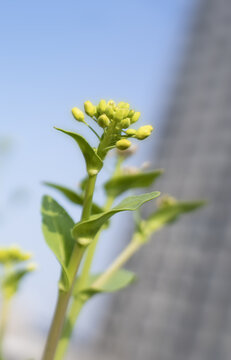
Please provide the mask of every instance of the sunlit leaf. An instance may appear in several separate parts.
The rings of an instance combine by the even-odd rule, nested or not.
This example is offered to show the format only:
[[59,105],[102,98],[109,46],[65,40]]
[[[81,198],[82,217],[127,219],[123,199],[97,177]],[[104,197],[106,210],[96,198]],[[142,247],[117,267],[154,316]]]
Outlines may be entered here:
[[73,229],[72,234],[78,243],[83,246],[88,246],[93,239],[95,235],[104,224],[108,220],[115,214],[124,211],[132,211],[136,210],[146,202],[151,200],[159,196],[161,194],[158,192],[150,192],[152,193],[140,194],[142,195],[132,196],[128,197],[116,206],[110,210],[96,215],[92,215],[88,220],[82,221],[76,224]]
[[57,258],[62,268],[62,279],[60,283],[60,289],[66,290],[69,288],[71,279],[70,280],[70,275],[68,272],[68,265],[70,257],[72,253],[75,242],[71,235],[71,231],[74,225],[74,222],[64,209],[50,196],[45,196],[43,197],[41,213],[42,211],[42,228],[44,236],[46,242]]
[[177,220],[182,214],[192,212],[205,205],[205,201],[197,201],[193,202],[178,202],[174,204],[161,208],[157,210],[152,214],[149,217],[144,223],[145,228],[145,232],[151,233],[156,231],[163,227],[163,226],[173,222]]
[[103,165],[103,163],[99,156],[98,156],[94,150],[85,139],[85,138],[78,134],[73,132],[68,131],[58,128],[54,128],[64,133],[71,137],[75,140],[79,147],[85,159],[88,174],[90,175],[94,175],[98,173],[101,169]]
[[[59,191],[60,192],[69,200],[74,203],[79,205],[83,205],[84,197],[76,192],[66,187],[56,184],[48,182],[45,182],[44,184]],[[93,214],[97,214],[103,212],[103,209],[96,204],[94,202],[92,205],[92,212]]]
[[111,196],[115,197],[120,195],[125,192],[135,188],[145,188],[152,185],[155,180],[163,173],[162,169],[142,173],[126,174],[114,177],[105,183],[104,187],[108,195]]
[[103,274],[99,274],[91,275],[88,280],[88,284],[86,285],[84,289],[78,289],[78,283],[74,291],[74,296],[78,296],[79,293],[83,294],[87,296],[87,298],[91,297],[96,294],[101,293],[111,293],[116,292],[123,289],[127,287],[131,284],[136,280],[136,275],[132,272],[124,269],[120,269],[110,277],[110,279],[103,285],[100,288],[94,287],[94,282]]

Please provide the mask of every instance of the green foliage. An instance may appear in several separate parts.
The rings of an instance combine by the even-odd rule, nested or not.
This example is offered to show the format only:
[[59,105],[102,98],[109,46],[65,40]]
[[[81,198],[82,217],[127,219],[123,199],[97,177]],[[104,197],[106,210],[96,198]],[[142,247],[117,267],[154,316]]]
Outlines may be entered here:
[[[135,274],[123,269],[126,263],[149,239],[154,232],[178,219],[181,215],[195,210],[202,206],[204,202],[178,202],[170,196],[166,195],[159,203],[159,208],[144,221],[138,213],[135,219],[136,229],[129,243],[121,253],[102,274],[90,275],[91,267],[100,231],[113,215],[125,211],[134,211],[140,208],[146,202],[156,198],[161,194],[157,191],[139,195],[127,197],[111,210],[110,206],[116,197],[133,189],[149,187],[164,171],[160,169],[147,172],[138,171],[131,174],[122,174],[121,165],[126,156],[135,152],[127,149],[132,145],[128,138],[142,141],[151,135],[154,128],[150,125],[141,126],[137,129],[128,128],[140,119],[140,112],[133,110],[127,102],[116,103],[112,100],[107,101],[103,99],[96,105],[92,104],[89,100],[84,103],[85,112],[98,127],[100,131],[99,135],[85,120],[83,112],[78,108],[73,108],[72,113],[76,120],[85,124],[97,137],[99,141],[97,148],[92,148],[82,136],[76,133],[56,128],[75,140],[83,154],[85,160],[88,175],[81,184],[82,193],[80,194],[63,186],[51,183],[45,184],[57,190],[73,203],[82,206],[81,220],[76,224],[59,204],[49,196],[44,196],[42,204],[43,231],[46,242],[56,256],[62,268],[62,274],[59,286],[62,291],[60,291],[55,314],[42,360],[49,360],[55,357],[55,353],[61,328],[64,322],[65,310],[72,295],[74,296],[62,334],[62,341],[57,353],[57,360],[62,358],[74,326],[75,320],[85,302],[95,294],[116,292],[126,287],[135,280]],[[95,189],[97,175],[103,166],[103,161],[110,150],[116,148],[118,159],[112,178],[103,185],[107,198],[105,210],[92,202]],[[85,252],[84,262],[79,275],[78,271]],[[76,273],[78,277],[76,282]]]
[[108,196],[111,196],[116,197],[120,195],[125,192],[135,188],[143,188],[151,186],[156,179],[161,175],[162,175],[163,171],[162,169],[157,169],[159,170],[155,170],[148,172],[144,172],[146,173],[139,172],[132,174],[125,174],[117,176],[116,176],[112,178],[104,184],[104,187]]
[[196,210],[205,205],[205,201],[197,201],[193,202],[177,202],[174,204],[166,206],[163,207],[158,209],[148,217],[148,219],[143,223],[144,232],[146,235],[150,235],[154,232],[160,229],[164,226],[174,222],[182,215]]
[[71,281],[70,274],[68,270],[68,266],[69,262],[74,246],[75,242],[71,235],[71,231],[74,225],[74,222],[64,209],[50,196],[44,196],[42,202],[42,206],[41,210],[42,214],[42,228],[44,236],[46,242],[57,258],[62,268],[62,277],[59,284],[60,289],[65,291],[70,288]]
[[136,275],[132,272],[124,269],[120,269],[115,272],[102,287],[98,288],[94,286],[94,283],[102,274],[89,275],[88,282],[85,287],[86,288],[80,289],[78,287],[78,282],[77,280],[74,292],[74,296],[78,296],[80,293],[86,295],[87,298],[89,298],[96,294],[103,293],[111,293],[116,292],[123,289],[127,287],[131,284],[136,280]]
[[26,274],[36,269],[36,265],[33,263],[25,263],[32,258],[32,254],[24,251],[21,248],[15,245],[12,245],[8,247],[0,247],[0,264],[2,268],[0,279],[0,285],[4,298],[9,299],[18,291],[19,284]]
[[2,283],[2,290],[4,295],[6,299],[9,299],[13,297],[18,290],[21,280],[29,273],[34,270],[34,268],[29,266],[28,267],[20,269],[16,269],[9,273],[4,279]]
[[82,221],[76,224],[73,229],[72,234],[78,243],[83,246],[88,246],[92,241],[95,235],[110,217],[119,212],[126,211],[135,211],[146,202],[151,200],[159,196],[161,194],[158,192],[152,192],[135,196],[131,196],[126,198],[120,203],[112,209],[97,215],[92,215],[88,220]]
[[[83,205],[84,197],[71,189],[68,188],[60,185],[48,182],[44,182],[45,185],[55,189],[62,193],[65,197],[73,203],[81,206]],[[101,207],[94,203],[92,203],[92,214],[97,214],[103,212],[103,210]]]
[[87,171],[90,176],[95,175],[100,171],[103,165],[103,163],[99,156],[98,156],[94,150],[85,139],[85,138],[78,134],[73,132],[67,131],[64,130],[59,128],[55,128],[55,129],[64,133],[71,137],[75,140],[79,147],[85,159],[87,170]]
[[18,263],[29,260],[31,257],[31,253],[22,251],[18,246],[13,245],[9,247],[0,247],[0,264],[5,265],[11,265],[17,263]]

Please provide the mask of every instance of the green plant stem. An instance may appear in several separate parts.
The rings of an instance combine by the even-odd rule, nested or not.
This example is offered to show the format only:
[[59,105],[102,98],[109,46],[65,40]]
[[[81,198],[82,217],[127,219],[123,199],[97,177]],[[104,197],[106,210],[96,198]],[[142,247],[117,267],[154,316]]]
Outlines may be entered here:
[[85,192],[84,202],[83,205],[83,209],[82,213],[81,220],[85,220],[88,219],[91,214],[92,200],[94,192],[96,179],[97,178],[97,174],[95,175],[89,176]]
[[[45,348],[42,359],[45,360],[53,360],[55,355],[56,350],[63,326],[67,309],[69,302],[72,293],[76,275],[78,271],[81,261],[85,252],[85,248],[80,246],[76,243],[73,250],[71,258],[69,264],[69,270],[71,274],[72,279],[71,284],[69,291],[65,292],[60,290],[58,296],[58,298],[55,311],[51,325],[46,343]],[[80,220],[85,220],[90,216],[91,212],[92,201],[95,185],[97,175],[92,175],[94,176],[89,176],[85,192],[85,194],[82,215]]]
[[[75,324],[81,310],[85,303],[81,296],[77,296],[73,298],[68,315],[64,324],[62,334],[60,340],[58,344],[57,349],[55,356],[55,360],[59,360],[63,359],[68,347],[70,339],[74,329]],[[103,229],[99,231],[91,244],[88,248],[86,255],[85,261],[83,267],[78,283],[78,289],[84,288],[87,283],[89,276],[92,263],[100,235]],[[105,205],[105,209],[110,209],[114,199],[113,197],[108,197]]]
[[[89,276],[90,271],[94,256],[97,244],[101,233],[103,229],[103,227],[96,235],[93,241],[90,245],[87,250],[86,257],[83,267],[83,268],[79,281],[79,288],[82,288],[86,283]],[[111,207],[114,201],[114,197],[112,196],[108,196],[106,202],[104,206],[105,211],[109,210]],[[115,170],[112,177],[116,176],[120,171],[121,164],[123,160],[119,157],[118,157],[115,168]]]
[[[74,282],[73,281],[69,291],[65,292],[61,290],[59,290],[57,302],[53,318],[47,339],[47,340],[42,359],[45,360],[53,360],[58,342],[60,337],[61,331],[63,326],[68,305],[72,293]],[[77,255],[75,259],[75,264],[72,259],[71,267],[73,274],[73,279],[74,279],[79,267],[82,258],[84,253],[84,248],[76,247],[74,252],[73,250],[73,254]]]
[[58,344],[57,349],[55,356],[55,360],[61,360],[63,359],[68,347],[73,330],[77,319],[83,306],[84,306],[85,302],[81,297],[75,297],[72,303],[67,317],[63,328],[62,335],[60,339]]
[[100,140],[100,137],[96,131],[88,124],[87,125],[92,132],[96,135],[99,140]]
[[[94,256],[97,244],[101,233],[103,229],[103,227],[96,235],[93,241],[89,247],[87,251],[86,257],[81,275],[79,282],[79,287],[82,288],[86,283],[89,276],[90,271]],[[111,207],[114,200],[114,197],[109,196],[104,207],[105,211],[109,210]]]
[[[81,295],[74,298],[70,308],[70,310],[64,326],[62,336],[57,348],[57,351],[55,356],[55,360],[62,360],[67,350],[70,339],[77,319],[80,313],[83,306],[88,299],[84,299]],[[102,287],[115,273],[118,270],[135,254],[142,245],[142,243],[139,235],[137,233],[128,245],[103,274],[90,286],[97,289]],[[82,283],[81,287],[85,285]]]
[[[74,297],[71,304],[70,309],[63,327],[62,335],[58,344],[57,349],[55,356],[55,360],[62,360],[67,350],[74,327],[81,310],[84,305],[86,301],[85,301],[80,297]],[[87,250],[86,256],[81,274],[81,275],[78,281],[78,285],[79,289],[83,288],[87,283],[97,244],[101,233],[103,229],[101,229],[97,234],[94,240]],[[112,177],[118,176],[121,172],[121,166],[125,158],[118,156],[115,166],[115,169]],[[105,210],[109,210],[114,202],[114,196],[108,196],[106,202],[105,207],[104,205]]]
[[2,303],[1,313],[0,322],[0,360],[2,360],[4,359],[3,354],[3,344],[6,330],[8,318],[9,312],[9,300],[4,297],[3,296]]
[[96,248],[100,235],[101,232],[99,231],[95,237],[93,241],[88,248],[82,271],[78,282],[78,288],[80,289],[84,287],[87,282],[89,276],[90,270],[93,260],[94,255]]
[[139,234],[135,234],[135,235],[132,240],[116,259],[114,261],[106,270],[102,275],[97,278],[95,282],[90,286],[93,288],[98,289],[102,288],[115,273],[133,256],[138,250],[142,245]]

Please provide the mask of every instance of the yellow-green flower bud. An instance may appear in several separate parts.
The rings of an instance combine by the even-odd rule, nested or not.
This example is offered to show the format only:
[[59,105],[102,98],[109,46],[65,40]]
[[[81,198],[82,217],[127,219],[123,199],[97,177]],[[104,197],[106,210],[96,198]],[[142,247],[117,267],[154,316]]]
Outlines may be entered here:
[[126,102],[122,102],[122,101],[117,104],[117,105],[119,108],[123,108],[125,103]]
[[125,150],[121,150],[117,149],[117,153],[119,156],[123,156],[124,158],[134,155],[137,150],[137,146],[133,144],[130,146],[131,147]]
[[126,132],[126,133],[128,136],[132,136],[136,135],[136,130],[134,129],[128,129]]
[[126,118],[122,120],[120,124],[122,125],[120,126],[124,129],[127,129],[130,125],[130,119],[128,118]]
[[117,107],[113,117],[116,121],[120,121],[126,118],[128,114],[129,110],[130,109],[122,109]]
[[8,248],[0,247],[0,263],[5,264],[13,262],[20,262],[25,261],[31,258],[31,253],[27,252],[23,252],[18,246],[14,246],[14,245]]
[[114,114],[114,111],[113,107],[108,105],[106,108],[105,113],[109,118],[112,118]]
[[131,146],[131,142],[129,140],[125,139],[121,139],[117,141],[116,144],[116,148],[120,150],[125,150],[129,148]]
[[123,108],[123,117],[126,118],[127,117],[129,112],[129,108]]
[[130,105],[129,103],[123,102],[119,102],[117,106],[120,108],[129,109]]
[[84,114],[81,110],[76,107],[75,106],[72,110],[72,114],[76,120],[80,122],[84,122]]
[[110,121],[108,117],[104,114],[103,113],[100,117],[99,115],[98,121],[98,125],[103,128],[108,127],[110,123]]
[[95,106],[89,101],[87,101],[84,103],[84,107],[86,114],[90,116],[91,117],[92,117],[96,114],[97,110],[96,111],[96,106]]
[[160,208],[164,208],[175,205],[177,202],[176,198],[173,197],[167,194],[164,194],[163,196],[159,198],[157,202],[157,206]]
[[123,110],[119,108],[116,108],[116,110],[113,117],[115,119],[113,120],[120,121],[123,119]]
[[112,107],[114,110],[116,106],[116,104],[114,100],[113,100],[109,100],[107,104],[108,105]]
[[135,112],[131,118],[131,123],[133,123],[137,122],[140,117],[141,113],[139,112]]
[[142,140],[148,137],[152,133],[153,129],[154,128],[150,125],[145,125],[147,126],[143,126],[138,129],[135,136],[137,139]]
[[97,107],[97,112],[100,114],[106,113],[105,112],[107,105],[105,100],[103,99],[101,99]]
[[128,114],[128,118],[129,116],[131,118],[135,113],[135,111],[134,110],[130,110]]
[[27,266],[27,268],[26,266],[27,271],[31,272],[37,270],[38,267],[36,263],[34,262],[30,262]]

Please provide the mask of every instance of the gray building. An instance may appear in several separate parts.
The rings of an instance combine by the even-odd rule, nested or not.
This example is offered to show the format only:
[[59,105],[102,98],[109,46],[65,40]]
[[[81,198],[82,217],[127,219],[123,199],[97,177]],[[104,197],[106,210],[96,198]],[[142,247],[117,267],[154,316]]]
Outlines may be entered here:
[[139,274],[140,281],[134,286],[115,296],[111,306],[112,311],[106,320],[102,336],[96,342],[93,359],[160,360],[230,360],[231,356],[231,188],[231,54],[231,0],[208,0],[201,2],[197,20],[192,32],[191,39],[166,118],[166,125],[162,133],[155,167],[163,167],[167,173],[156,185],[157,189],[171,194],[180,199],[189,199],[206,198],[210,200],[207,208],[185,218],[178,223],[157,234],[151,243],[140,252],[128,266]]

